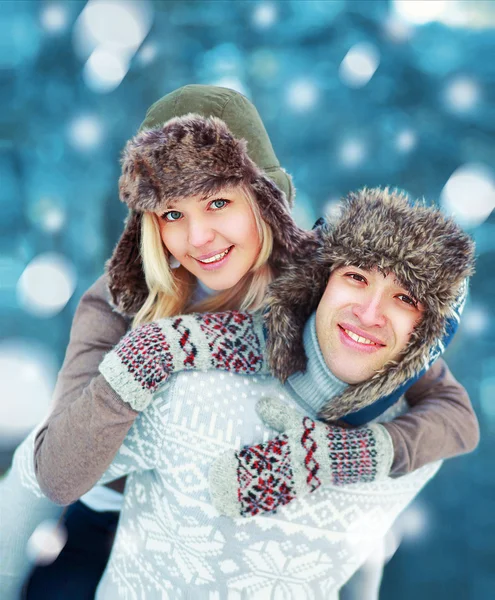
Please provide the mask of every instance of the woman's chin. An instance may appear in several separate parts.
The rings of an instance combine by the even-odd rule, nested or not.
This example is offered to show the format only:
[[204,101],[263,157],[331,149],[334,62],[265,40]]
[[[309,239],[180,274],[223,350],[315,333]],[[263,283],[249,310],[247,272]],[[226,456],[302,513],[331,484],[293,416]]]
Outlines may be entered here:
[[198,274],[197,278],[202,285],[203,286],[214,292],[220,292],[228,290],[232,288],[239,282],[241,278],[236,277],[229,279],[224,278],[226,277],[204,276],[206,275],[199,276]]

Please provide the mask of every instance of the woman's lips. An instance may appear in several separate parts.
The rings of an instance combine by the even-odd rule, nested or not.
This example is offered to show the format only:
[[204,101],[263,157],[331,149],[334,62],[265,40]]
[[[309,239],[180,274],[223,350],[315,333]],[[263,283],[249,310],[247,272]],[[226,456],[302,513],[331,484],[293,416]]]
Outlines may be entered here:
[[[204,255],[200,257],[193,257],[202,269],[210,271],[218,269],[225,265],[229,258],[235,246],[231,246],[227,248],[219,251],[215,251]],[[215,257],[220,257],[216,259]]]

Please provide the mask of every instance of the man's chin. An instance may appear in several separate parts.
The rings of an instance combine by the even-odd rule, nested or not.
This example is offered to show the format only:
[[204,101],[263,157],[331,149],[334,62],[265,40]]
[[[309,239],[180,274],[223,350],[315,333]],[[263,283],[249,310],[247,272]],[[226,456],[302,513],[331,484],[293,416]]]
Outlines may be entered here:
[[348,362],[347,364],[330,367],[330,369],[334,375],[336,377],[341,381],[350,385],[357,385],[363,383],[371,378],[377,371],[368,367],[358,368],[354,365],[351,369]]

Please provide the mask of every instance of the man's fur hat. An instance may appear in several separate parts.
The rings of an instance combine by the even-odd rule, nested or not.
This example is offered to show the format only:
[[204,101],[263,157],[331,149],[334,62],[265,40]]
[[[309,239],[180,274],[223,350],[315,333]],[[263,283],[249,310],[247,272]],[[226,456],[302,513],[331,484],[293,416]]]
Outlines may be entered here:
[[369,380],[361,384],[349,385],[342,395],[324,407],[321,416],[327,420],[334,420],[363,408],[388,395],[427,366],[439,343],[447,334],[452,319],[457,319],[467,290],[467,279],[474,271],[474,243],[453,220],[442,215],[439,210],[419,202],[413,203],[403,194],[385,189],[365,189],[347,197],[343,203],[340,215],[334,223],[324,219],[317,229],[320,247],[313,255],[296,258],[270,286],[268,301],[267,325],[269,333],[268,352],[272,373],[284,382],[291,374],[305,369],[307,361],[302,342],[304,326],[308,318],[316,309],[326,287],[331,271],[342,266],[355,266],[365,269],[377,268],[384,273],[392,273],[417,301],[422,302],[426,309],[422,320],[412,333],[409,343],[399,358],[387,364]]
[[[115,307],[121,314],[132,316],[140,309],[148,294],[140,254],[141,221],[143,212],[164,210],[168,202],[198,194],[211,195],[223,187],[243,185],[251,190],[259,207],[263,220],[271,226],[274,242],[270,264],[277,269],[286,264],[290,255],[305,241],[309,243],[313,236],[297,227],[290,215],[290,206],[293,200],[293,189],[290,177],[280,168],[263,125],[255,108],[246,98],[234,91],[212,86],[187,86],[167,96],[151,108],[142,131],[128,142],[123,152],[121,176],[119,182],[120,199],[128,205],[130,211],[125,230],[107,266],[110,293]],[[215,115],[222,115],[247,139],[234,136],[223,120]],[[180,114],[186,106],[195,108],[202,113]],[[160,123],[160,118],[172,114],[179,114]]]

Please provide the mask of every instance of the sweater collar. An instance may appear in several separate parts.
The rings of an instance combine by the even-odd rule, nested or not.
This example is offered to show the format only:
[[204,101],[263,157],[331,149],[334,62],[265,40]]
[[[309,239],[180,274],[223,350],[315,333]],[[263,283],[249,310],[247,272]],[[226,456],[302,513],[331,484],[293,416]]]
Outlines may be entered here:
[[313,313],[305,325],[303,337],[304,347],[308,360],[306,371],[296,373],[289,377],[287,384],[292,390],[306,406],[316,413],[318,413],[328,401],[342,393],[349,385],[336,378],[326,364],[319,345],[316,333],[316,313]]

